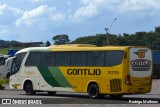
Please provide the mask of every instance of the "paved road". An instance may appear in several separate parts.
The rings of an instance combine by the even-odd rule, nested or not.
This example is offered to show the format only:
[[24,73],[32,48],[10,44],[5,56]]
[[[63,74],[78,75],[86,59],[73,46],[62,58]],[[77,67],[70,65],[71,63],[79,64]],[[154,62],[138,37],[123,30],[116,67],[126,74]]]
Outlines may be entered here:
[[155,94],[158,92],[152,92],[148,94],[136,95],[125,95],[123,98],[119,99],[112,99],[108,96],[106,96],[102,99],[89,99],[88,95],[86,94],[72,93],[68,93],[58,92],[56,95],[52,96],[51,96],[44,92],[42,93],[38,93],[35,95],[29,96],[31,95],[24,95],[26,94],[22,91],[5,90],[1,91],[0,92],[0,98],[21,98],[25,99],[30,98],[36,99],[43,98],[41,99],[45,98],[45,100],[47,103],[58,104],[89,104],[127,104],[130,102],[128,101],[133,101],[137,100],[140,101],[145,100],[150,101],[148,100],[157,101],[160,103],[160,94]]
[[160,80],[154,80],[153,83],[153,87],[151,93],[139,95],[125,95],[123,98],[119,99],[110,99],[109,96],[106,96],[102,99],[89,99],[88,95],[84,93],[83,94],[77,93],[70,93],[58,92],[56,95],[52,96],[48,95],[46,92],[40,93],[36,93],[38,94],[31,96],[27,95],[26,96],[24,91],[16,91],[7,89],[5,90],[1,90],[0,93],[0,98],[17,98],[28,99],[29,98],[33,99],[37,99],[42,98],[42,103],[48,102],[46,103],[51,104],[128,104],[130,102],[135,103],[136,101],[136,104],[139,103],[147,101],[152,103],[155,102],[159,102],[158,107],[160,103]]

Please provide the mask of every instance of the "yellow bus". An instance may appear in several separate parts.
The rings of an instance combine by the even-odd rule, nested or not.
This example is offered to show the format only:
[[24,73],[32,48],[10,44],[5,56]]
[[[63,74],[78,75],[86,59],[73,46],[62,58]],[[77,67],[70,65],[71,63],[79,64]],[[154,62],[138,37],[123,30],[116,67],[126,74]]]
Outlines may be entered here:
[[125,95],[136,94],[140,94],[147,93],[151,91],[151,85],[152,81],[151,77],[152,73],[152,56],[150,48],[144,47],[122,46],[109,46],[97,47],[93,45],[81,44],[69,44],[67,45],[58,45],[47,47],[35,47],[23,49],[17,52],[13,60],[11,69],[10,86],[11,89],[22,89],[28,94],[34,94],[37,92],[47,92],[52,95],[59,91],[84,93],[88,93],[90,98],[99,98],[105,96],[103,95],[108,95],[112,98],[119,98]]

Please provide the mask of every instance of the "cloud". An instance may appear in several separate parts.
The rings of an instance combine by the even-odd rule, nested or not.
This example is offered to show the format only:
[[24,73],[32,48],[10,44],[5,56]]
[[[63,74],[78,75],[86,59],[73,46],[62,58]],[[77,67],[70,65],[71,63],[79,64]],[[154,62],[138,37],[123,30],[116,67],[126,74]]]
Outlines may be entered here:
[[64,15],[61,13],[57,12],[56,8],[54,7],[49,7],[46,5],[42,5],[34,9],[29,11],[27,10],[23,13],[22,18],[21,16],[18,20],[17,18],[16,25],[19,26],[23,24],[28,25],[29,25],[29,26],[33,24],[35,23],[33,22],[37,22],[41,23],[41,21],[47,21],[45,22],[52,21],[60,21],[64,20]]
[[0,5],[0,15],[3,14],[3,10],[5,10],[7,6],[6,4],[2,4],[4,5]]
[[50,15],[50,19],[54,21],[62,21],[64,19],[64,15],[59,13],[58,13],[54,15]]
[[32,24],[32,20],[35,18],[40,16],[46,12],[44,11],[48,8],[47,7],[46,5],[42,5],[34,9],[29,11],[27,9],[23,14],[23,16],[19,18],[16,22],[17,27],[18,26],[22,24],[32,25],[30,24]]
[[98,12],[98,8],[99,6],[97,5],[102,4],[104,3],[100,3],[104,1],[105,0],[81,0],[82,7],[81,7],[78,9],[76,11],[72,17],[72,18],[76,20],[80,20],[84,18],[85,17],[91,17],[95,16]]
[[114,9],[113,9],[115,12],[117,9],[119,13],[134,12],[140,12],[148,10],[147,11],[149,10],[150,11],[159,11],[160,9],[160,5],[159,7],[160,1],[158,0],[123,0],[123,2]]
[[134,13],[139,14],[148,15],[152,16],[157,13],[158,14],[160,10],[160,5],[159,7],[160,1],[158,0],[81,0],[81,7],[78,8],[72,16],[71,14],[71,18],[78,21],[78,20],[82,20],[84,19],[93,17],[99,14],[99,13],[104,14],[106,14],[108,10],[108,12],[112,12],[118,14]]
[[17,8],[11,7],[9,7],[7,8],[16,14],[22,14],[23,12],[23,10]]
[[96,6],[95,6],[91,4],[92,5],[88,5],[84,7],[79,8],[75,13],[74,16],[74,18],[79,19],[77,18],[86,17],[91,17],[97,14],[98,12]]
[[20,14],[24,12],[20,9],[9,6],[5,4],[1,4],[3,5],[0,5],[0,14],[4,14],[6,11],[10,11],[14,13],[15,14]]

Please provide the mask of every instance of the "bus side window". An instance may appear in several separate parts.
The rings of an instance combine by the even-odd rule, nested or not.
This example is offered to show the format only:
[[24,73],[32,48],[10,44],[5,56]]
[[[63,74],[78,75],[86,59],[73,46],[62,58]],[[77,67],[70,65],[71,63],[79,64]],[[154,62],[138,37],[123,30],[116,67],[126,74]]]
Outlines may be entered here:
[[55,53],[51,52],[30,52],[28,57],[25,63],[25,66],[54,66],[55,57]]
[[43,66],[54,66],[55,54],[56,53],[50,52],[41,52],[40,65]]
[[117,51],[118,50],[114,51],[105,51],[105,66],[115,66],[121,64],[123,59],[124,53],[124,51],[119,51],[121,50]]
[[70,64],[70,53],[68,52],[56,52],[55,55],[55,66],[69,66]]
[[94,51],[92,52],[88,52],[87,61],[87,66],[103,66],[104,64],[104,51]]
[[40,54],[41,56],[40,52],[30,52],[25,64],[25,66],[40,66]]
[[71,52],[71,66],[86,66],[87,64],[87,52]]

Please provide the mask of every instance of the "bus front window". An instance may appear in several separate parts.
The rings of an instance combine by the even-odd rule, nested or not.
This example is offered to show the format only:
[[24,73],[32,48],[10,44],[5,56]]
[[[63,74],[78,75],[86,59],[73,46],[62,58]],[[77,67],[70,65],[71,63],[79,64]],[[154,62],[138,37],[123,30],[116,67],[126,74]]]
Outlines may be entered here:
[[26,54],[26,52],[22,53],[16,54],[14,59],[13,60],[11,70],[11,75],[15,74],[16,73],[20,70],[22,62]]
[[14,58],[12,64],[11,71],[11,75],[12,75],[18,72],[19,70],[19,68],[17,62],[17,58]]

